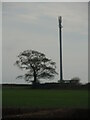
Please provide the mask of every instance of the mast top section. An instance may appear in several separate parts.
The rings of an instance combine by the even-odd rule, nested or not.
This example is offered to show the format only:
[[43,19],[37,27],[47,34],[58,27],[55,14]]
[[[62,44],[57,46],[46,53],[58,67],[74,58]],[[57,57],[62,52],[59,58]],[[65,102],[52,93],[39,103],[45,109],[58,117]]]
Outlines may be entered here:
[[62,17],[60,16],[58,18],[60,23],[61,21],[62,23]]
[[58,17],[59,23],[59,27],[62,28],[62,24],[61,26],[62,21],[62,17],[60,16]]

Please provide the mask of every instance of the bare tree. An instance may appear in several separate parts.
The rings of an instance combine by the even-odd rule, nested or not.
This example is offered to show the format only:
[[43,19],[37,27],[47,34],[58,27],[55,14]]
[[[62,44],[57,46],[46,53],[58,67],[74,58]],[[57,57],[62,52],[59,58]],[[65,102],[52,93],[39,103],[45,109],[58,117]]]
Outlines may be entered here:
[[[18,56],[18,60],[14,63],[21,69],[23,69],[27,71],[24,75],[21,75],[16,78],[24,78],[27,82],[31,82],[34,84],[36,84],[40,81],[37,81],[42,78],[45,79],[52,79],[56,76],[54,75],[59,73],[56,72],[56,63],[54,62],[50,59],[46,58],[45,54],[41,53],[37,51],[32,50],[28,50],[21,52]],[[35,78],[34,79],[32,82],[31,80],[31,78]]]

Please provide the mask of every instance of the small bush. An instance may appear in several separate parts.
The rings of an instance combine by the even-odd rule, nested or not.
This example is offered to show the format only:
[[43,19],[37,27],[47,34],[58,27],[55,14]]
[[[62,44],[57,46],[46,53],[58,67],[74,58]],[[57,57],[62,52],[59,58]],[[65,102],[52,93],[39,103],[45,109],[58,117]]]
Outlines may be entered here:
[[70,83],[79,84],[80,82],[80,78],[78,77],[73,77],[70,81]]

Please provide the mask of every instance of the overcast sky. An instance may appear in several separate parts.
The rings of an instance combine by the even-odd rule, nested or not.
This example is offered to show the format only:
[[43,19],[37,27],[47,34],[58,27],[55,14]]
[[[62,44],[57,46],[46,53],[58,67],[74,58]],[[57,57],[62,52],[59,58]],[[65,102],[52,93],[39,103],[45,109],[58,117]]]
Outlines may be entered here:
[[[57,67],[57,71],[60,72],[59,69],[59,41],[58,20],[58,16],[62,16],[63,18],[62,25],[63,23],[63,65],[64,79],[70,79],[74,77],[79,77],[83,83],[89,82],[88,81],[88,3],[64,3],[33,3],[28,3],[22,2],[24,3],[3,3],[2,10],[2,22],[3,20],[2,26],[3,30],[2,31],[2,41],[3,55],[2,53],[3,63],[2,70],[3,74],[3,78],[2,82],[5,83],[25,83],[24,80],[16,80],[17,76],[22,74],[23,71],[19,70],[14,64],[17,59],[17,55],[22,51],[24,50],[31,49],[39,51],[46,54],[46,56],[56,62]],[[58,81],[60,79],[59,74],[54,80],[54,81]]]

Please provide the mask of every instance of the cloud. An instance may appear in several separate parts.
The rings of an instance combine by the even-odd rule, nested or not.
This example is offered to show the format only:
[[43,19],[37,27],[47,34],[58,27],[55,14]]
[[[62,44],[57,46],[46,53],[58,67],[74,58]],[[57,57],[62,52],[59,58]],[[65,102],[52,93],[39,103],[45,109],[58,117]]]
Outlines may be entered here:
[[[72,33],[72,27],[74,32],[75,31],[82,33],[80,32],[87,34],[84,32],[86,31],[87,32],[86,30],[88,26],[88,3],[57,3],[59,4],[55,3],[17,3],[19,4],[15,3],[8,4],[4,3],[6,4],[5,7],[6,10],[8,10],[8,15],[9,13],[11,17],[12,15],[12,19],[10,16],[11,21],[13,18],[15,22],[16,21],[28,24],[38,24],[39,21],[40,23],[42,19],[41,19],[43,16],[48,18],[48,21],[50,17],[51,18],[57,20],[58,20],[58,16],[60,16],[60,14],[63,18],[63,26],[65,26],[66,32],[70,32],[71,31]],[[6,8],[7,6],[7,9]],[[56,24],[57,26],[57,23]],[[85,28],[85,31],[84,30]]]

